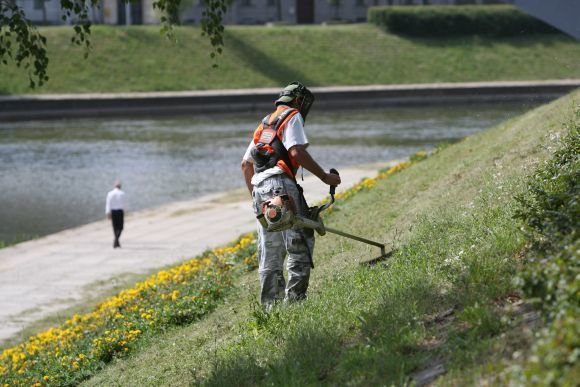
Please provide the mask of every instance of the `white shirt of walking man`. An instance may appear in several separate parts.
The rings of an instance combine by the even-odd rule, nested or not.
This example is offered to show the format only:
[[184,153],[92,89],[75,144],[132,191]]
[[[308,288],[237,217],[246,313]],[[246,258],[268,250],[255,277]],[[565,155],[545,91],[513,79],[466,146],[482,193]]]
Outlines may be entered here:
[[125,192],[121,190],[121,183],[118,179],[114,185],[114,189],[108,192],[106,200],[106,206],[105,211],[107,216],[112,222],[114,234],[114,239],[113,248],[120,248],[120,237],[124,227],[124,216],[127,209],[127,201]]

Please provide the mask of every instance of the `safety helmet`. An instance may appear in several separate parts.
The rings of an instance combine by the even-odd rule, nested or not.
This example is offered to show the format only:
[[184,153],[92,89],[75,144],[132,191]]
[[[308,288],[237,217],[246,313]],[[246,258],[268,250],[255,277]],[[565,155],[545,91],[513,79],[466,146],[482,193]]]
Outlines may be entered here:
[[305,87],[301,82],[295,81],[286,86],[279,94],[279,98],[275,101],[275,105],[291,103],[295,98],[300,98],[300,103],[299,110],[302,116],[305,120],[308,113],[314,101],[314,97],[310,90]]

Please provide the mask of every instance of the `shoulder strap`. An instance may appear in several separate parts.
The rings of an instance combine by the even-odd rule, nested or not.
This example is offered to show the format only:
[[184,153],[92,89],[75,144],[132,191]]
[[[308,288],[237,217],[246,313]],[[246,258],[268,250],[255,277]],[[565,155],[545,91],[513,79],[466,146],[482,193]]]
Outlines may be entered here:
[[[284,145],[281,138],[280,139],[277,134],[275,139],[271,145],[280,156],[280,159],[282,159],[290,170],[293,172],[293,167],[289,155],[288,151]],[[291,113],[298,111],[293,108],[289,108],[280,113],[276,118],[274,128],[278,134],[278,130],[281,125]],[[292,174],[291,178],[296,182],[295,174]]]
[[[287,150],[278,134],[278,131],[280,127],[292,113],[296,113],[298,111],[293,108],[288,108],[278,114],[272,119],[273,113],[264,117],[262,121],[262,134],[259,141],[272,147],[279,158],[281,160],[285,163],[292,173],[293,173],[292,164]],[[295,176],[292,174],[291,178],[296,182]]]
[[282,124],[291,113],[297,112],[297,110],[293,108],[288,108],[283,111],[276,116],[273,120],[271,119],[272,115],[271,113],[263,118],[262,123],[264,127],[272,128],[277,131]]

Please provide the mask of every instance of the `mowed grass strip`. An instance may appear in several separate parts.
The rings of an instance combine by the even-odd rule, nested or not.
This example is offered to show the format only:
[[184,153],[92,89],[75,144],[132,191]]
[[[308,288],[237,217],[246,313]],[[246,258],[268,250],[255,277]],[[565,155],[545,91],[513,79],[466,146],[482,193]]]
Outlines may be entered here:
[[83,48],[71,45],[72,28],[66,27],[43,27],[39,30],[48,38],[49,68],[50,81],[43,87],[29,90],[26,72],[12,65],[0,67],[0,94],[122,92],[195,90],[276,87],[297,79],[312,86],[519,80],[534,80],[580,78],[580,43],[564,35],[537,35],[497,39],[477,36],[433,39],[406,38],[386,33],[374,26],[365,24],[321,26],[230,26],[226,28],[224,54],[217,57],[218,68],[212,68],[213,62],[209,57],[209,44],[196,27],[179,27],[175,29],[175,42],[161,34],[158,26],[139,26],[127,27],[93,26],[92,47],[88,60],[83,59]]
[[447,371],[443,384],[465,385],[494,380],[508,367],[513,351],[527,348],[531,339],[517,312],[510,308],[510,300],[518,295],[513,282],[526,241],[519,222],[513,218],[517,203],[513,197],[525,189],[525,177],[553,153],[572,122],[579,119],[576,113],[580,91],[444,149],[426,160],[367,189],[338,205],[325,222],[330,226],[376,240],[388,241],[396,251],[387,263],[370,267],[358,264],[377,255],[376,248],[330,235],[318,238],[310,296],[305,302],[280,307],[270,315],[264,315],[256,304],[257,280],[255,272],[242,278],[235,292],[211,315],[191,326],[178,328],[141,342],[139,349],[128,358],[117,360],[85,385],[382,385],[401,384],[420,378],[419,371],[441,366]]

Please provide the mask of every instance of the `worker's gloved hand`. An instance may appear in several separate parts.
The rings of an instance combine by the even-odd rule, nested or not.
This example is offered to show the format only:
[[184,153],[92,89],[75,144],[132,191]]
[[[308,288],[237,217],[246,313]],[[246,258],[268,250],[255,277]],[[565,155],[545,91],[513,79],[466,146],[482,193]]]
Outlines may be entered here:
[[340,176],[337,174],[331,173],[327,173],[322,181],[328,185],[332,186],[336,186],[340,184],[341,182]]

